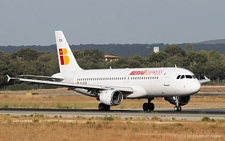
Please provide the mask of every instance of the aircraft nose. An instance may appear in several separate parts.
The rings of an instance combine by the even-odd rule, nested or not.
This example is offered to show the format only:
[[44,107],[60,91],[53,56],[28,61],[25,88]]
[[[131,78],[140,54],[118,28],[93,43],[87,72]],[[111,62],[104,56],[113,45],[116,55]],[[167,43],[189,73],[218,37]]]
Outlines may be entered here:
[[191,87],[193,88],[191,88],[193,92],[193,93],[197,93],[200,89],[201,88],[201,84],[197,81],[196,80],[194,84],[193,82]]

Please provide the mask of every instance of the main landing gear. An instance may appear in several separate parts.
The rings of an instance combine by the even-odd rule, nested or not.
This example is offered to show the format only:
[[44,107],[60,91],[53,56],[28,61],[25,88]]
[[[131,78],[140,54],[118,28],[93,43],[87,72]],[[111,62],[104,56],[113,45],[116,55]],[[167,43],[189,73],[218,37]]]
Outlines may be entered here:
[[110,106],[108,105],[102,104],[104,103],[99,103],[98,107],[99,111],[109,111],[110,110]]
[[143,110],[146,111],[153,111],[154,109],[154,105],[155,104],[151,103],[151,100],[155,99],[153,98],[148,98],[148,103],[144,103],[143,106]]
[[174,106],[174,111],[181,111],[182,109],[179,103],[179,98],[180,97],[176,96],[174,97],[173,97],[176,104],[175,108]]

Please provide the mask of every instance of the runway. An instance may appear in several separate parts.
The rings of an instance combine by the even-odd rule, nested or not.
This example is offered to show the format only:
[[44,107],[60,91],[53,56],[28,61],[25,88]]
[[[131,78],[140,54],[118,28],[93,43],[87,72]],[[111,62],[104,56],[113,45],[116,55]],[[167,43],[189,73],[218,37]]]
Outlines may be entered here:
[[101,111],[99,111],[96,109],[56,109],[26,108],[0,108],[0,114],[9,114],[14,116],[31,115],[39,114],[44,115],[50,117],[58,116],[62,116],[63,118],[82,117],[90,118],[93,117],[101,117],[110,116],[122,118],[147,118],[151,119],[153,117],[158,117],[165,120],[200,120],[205,116],[215,119],[225,119],[225,108],[183,108],[181,112],[177,112],[172,109],[159,108],[154,110],[154,112],[145,112],[141,110],[143,109],[113,109],[110,111],[105,112]]

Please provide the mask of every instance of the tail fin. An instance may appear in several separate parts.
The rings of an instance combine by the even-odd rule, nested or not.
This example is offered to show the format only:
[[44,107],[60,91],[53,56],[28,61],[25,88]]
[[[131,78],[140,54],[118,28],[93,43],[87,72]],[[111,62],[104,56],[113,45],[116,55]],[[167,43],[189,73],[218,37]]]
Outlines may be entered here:
[[75,58],[72,52],[64,35],[62,31],[55,31],[56,42],[57,48],[58,58],[60,70],[60,72],[64,74],[65,73],[72,73],[77,71],[82,70],[77,63]]

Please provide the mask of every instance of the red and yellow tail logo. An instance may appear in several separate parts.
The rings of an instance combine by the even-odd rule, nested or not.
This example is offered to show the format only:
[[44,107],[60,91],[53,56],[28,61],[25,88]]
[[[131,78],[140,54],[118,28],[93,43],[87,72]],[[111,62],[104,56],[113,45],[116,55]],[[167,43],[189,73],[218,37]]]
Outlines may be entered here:
[[69,57],[67,55],[67,49],[65,48],[60,48],[59,51],[60,59],[61,65],[68,65],[70,61]]

